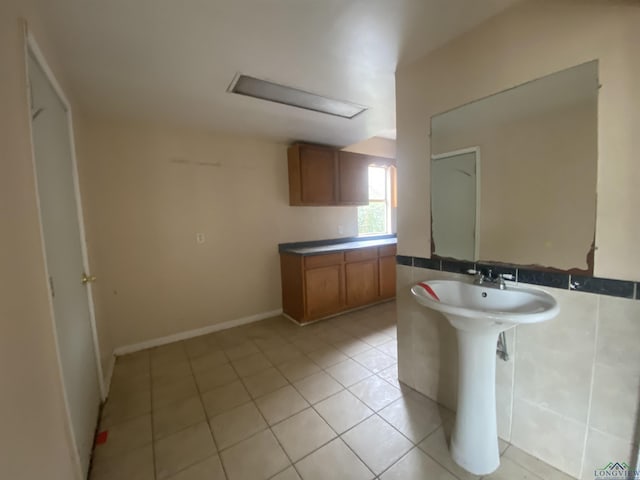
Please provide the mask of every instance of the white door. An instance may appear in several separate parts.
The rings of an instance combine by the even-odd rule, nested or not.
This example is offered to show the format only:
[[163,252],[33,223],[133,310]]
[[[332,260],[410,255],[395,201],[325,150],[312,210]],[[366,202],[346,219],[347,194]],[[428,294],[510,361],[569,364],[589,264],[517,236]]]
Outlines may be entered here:
[[435,253],[441,257],[449,257],[462,260],[476,260],[476,236],[477,182],[476,151],[469,151],[462,153],[445,154],[432,158],[431,170],[432,237],[435,244]]
[[87,473],[101,397],[96,351],[94,341],[88,286],[81,281],[85,271],[79,212],[76,200],[75,169],[72,153],[67,110],[39,64],[29,53],[28,70],[32,101],[32,131],[38,191],[47,267],[50,283],[58,348],[66,397],[77,451],[85,478]]

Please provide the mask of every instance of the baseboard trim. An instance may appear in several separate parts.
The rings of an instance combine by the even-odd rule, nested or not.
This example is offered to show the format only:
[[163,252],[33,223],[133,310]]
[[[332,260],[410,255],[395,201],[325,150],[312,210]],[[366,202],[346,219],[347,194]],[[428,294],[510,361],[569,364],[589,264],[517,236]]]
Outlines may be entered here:
[[282,313],[282,315],[293,323],[297,325],[302,327],[350,313],[356,312],[362,310],[372,307],[380,305],[384,303],[388,303],[396,300],[396,296],[390,298],[386,298],[364,305],[359,306],[344,310],[322,317],[307,321],[303,323],[297,320],[286,313]]
[[270,311],[215,324],[200,328],[182,332],[164,337],[157,338],[134,344],[117,347],[114,351],[114,356],[119,356],[140,351],[146,349],[163,345],[223,330],[251,323],[282,314],[282,309],[279,309]]

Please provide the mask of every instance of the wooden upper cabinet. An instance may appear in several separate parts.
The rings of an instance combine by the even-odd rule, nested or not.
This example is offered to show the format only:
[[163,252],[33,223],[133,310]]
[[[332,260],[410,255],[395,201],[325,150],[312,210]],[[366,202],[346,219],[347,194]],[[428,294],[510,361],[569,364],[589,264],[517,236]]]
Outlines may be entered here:
[[357,205],[366,205],[369,203],[368,180],[368,165],[374,162],[369,156],[351,152],[339,151],[338,156],[338,200],[340,204]]
[[368,205],[368,166],[376,160],[372,157],[356,153],[340,151],[333,147],[305,144],[292,145],[288,151],[289,193],[291,205],[325,206],[330,205]]
[[302,144],[296,144],[289,148],[288,155],[290,205],[333,205],[337,203],[336,187],[337,171],[337,152],[333,148]]

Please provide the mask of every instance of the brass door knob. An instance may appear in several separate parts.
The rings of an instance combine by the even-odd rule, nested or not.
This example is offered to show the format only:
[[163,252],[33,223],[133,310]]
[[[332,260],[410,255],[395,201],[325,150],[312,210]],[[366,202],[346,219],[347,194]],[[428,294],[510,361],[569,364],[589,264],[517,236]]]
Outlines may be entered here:
[[87,283],[91,283],[96,281],[98,277],[91,275],[88,276],[86,273],[82,272],[81,283],[84,285],[86,285]]

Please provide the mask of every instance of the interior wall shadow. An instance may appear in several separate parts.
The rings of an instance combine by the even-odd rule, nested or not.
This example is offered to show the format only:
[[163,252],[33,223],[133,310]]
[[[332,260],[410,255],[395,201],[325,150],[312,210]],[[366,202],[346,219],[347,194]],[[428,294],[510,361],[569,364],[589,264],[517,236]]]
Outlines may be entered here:
[[441,315],[442,320],[438,324],[439,346],[440,344],[437,400],[439,404],[443,405],[455,412],[457,404],[458,372],[458,345],[455,330],[449,323],[445,317]]

